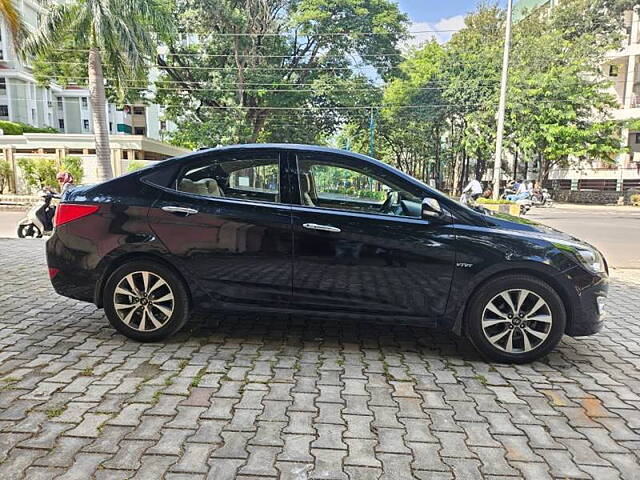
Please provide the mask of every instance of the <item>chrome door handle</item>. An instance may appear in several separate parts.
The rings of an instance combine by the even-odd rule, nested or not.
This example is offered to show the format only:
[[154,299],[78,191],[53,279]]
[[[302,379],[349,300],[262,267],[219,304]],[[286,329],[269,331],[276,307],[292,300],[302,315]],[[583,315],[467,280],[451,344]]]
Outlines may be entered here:
[[327,225],[322,225],[311,223],[306,223],[302,226],[307,229],[322,231],[328,232],[337,233],[341,232],[341,229],[339,228]]
[[164,206],[161,210],[171,213],[182,213],[188,216],[188,215],[193,214],[197,214],[198,212],[199,211],[191,208],[175,206]]

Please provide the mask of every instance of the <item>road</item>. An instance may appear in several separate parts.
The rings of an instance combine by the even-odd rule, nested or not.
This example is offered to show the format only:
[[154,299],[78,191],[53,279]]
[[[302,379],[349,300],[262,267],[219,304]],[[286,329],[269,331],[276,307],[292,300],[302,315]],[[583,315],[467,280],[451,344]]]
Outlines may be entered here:
[[527,217],[575,236],[594,245],[602,251],[611,267],[618,268],[640,268],[640,250],[638,242],[640,238],[640,208],[630,207],[561,205],[546,209],[533,209]]
[[17,223],[25,216],[26,210],[26,206],[24,211],[0,211],[0,238],[17,238]]
[[[640,237],[640,209],[631,207],[580,206],[572,205],[561,205],[546,209],[533,209],[527,217],[571,234],[592,244],[600,249],[605,255],[610,265],[616,268],[635,268],[640,269],[640,249],[637,244]],[[24,212],[0,212],[0,238],[16,238],[16,223],[24,216]]]

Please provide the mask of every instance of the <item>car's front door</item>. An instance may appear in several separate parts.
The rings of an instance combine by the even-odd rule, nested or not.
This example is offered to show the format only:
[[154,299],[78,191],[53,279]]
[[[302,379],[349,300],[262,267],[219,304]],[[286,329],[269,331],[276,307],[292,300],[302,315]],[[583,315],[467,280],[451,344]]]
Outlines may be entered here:
[[360,157],[310,152],[291,154],[289,158],[292,172],[292,182],[298,190],[301,205],[293,206],[292,218],[294,234],[293,305],[298,308],[356,314],[382,314],[400,317],[436,317],[444,313],[452,280],[455,260],[455,234],[450,224],[420,219],[421,189],[390,171]]
[[283,183],[280,151],[248,149],[235,152],[219,152],[201,156],[183,167],[171,189],[165,189],[150,211],[149,218],[152,228],[173,256],[211,295],[216,303],[253,306],[257,305],[279,307],[288,305],[291,296],[292,266],[291,207],[280,200]]

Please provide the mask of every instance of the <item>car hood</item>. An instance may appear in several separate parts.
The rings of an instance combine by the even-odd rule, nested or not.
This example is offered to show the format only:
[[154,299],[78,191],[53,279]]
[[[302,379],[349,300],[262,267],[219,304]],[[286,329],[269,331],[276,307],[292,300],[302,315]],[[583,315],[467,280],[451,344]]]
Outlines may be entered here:
[[587,245],[587,243],[577,238],[563,232],[523,217],[518,217],[501,213],[495,213],[491,215],[482,215],[484,221],[487,227],[498,229],[506,233],[511,232],[529,237],[553,240],[559,240]]

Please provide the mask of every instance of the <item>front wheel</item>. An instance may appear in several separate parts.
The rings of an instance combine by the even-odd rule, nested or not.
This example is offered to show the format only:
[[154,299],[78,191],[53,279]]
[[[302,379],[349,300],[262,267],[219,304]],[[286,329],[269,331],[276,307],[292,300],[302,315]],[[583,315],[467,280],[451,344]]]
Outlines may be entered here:
[[107,280],[103,294],[103,303],[106,314],[112,326],[127,337],[140,341],[147,342],[161,340],[170,336],[179,331],[185,324],[189,316],[189,300],[187,291],[181,278],[171,269],[163,265],[149,261],[131,261],[116,269]]
[[489,281],[478,289],[471,299],[466,316],[468,336],[476,348],[489,359],[506,363],[527,363],[540,358],[550,352],[559,342],[564,332],[566,323],[566,312],[562,301],[556,291],[548,284],[535,277],[524,275],[507,275]]

